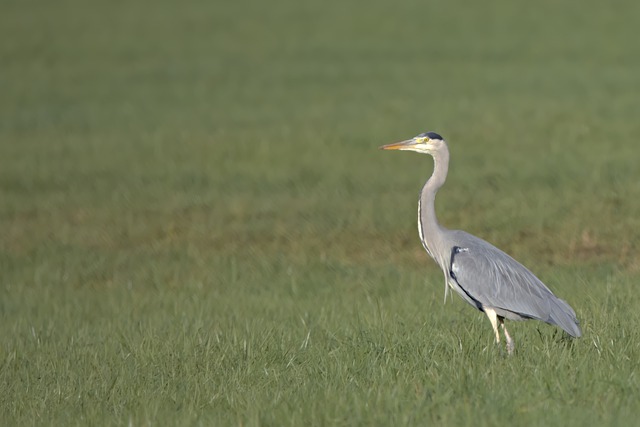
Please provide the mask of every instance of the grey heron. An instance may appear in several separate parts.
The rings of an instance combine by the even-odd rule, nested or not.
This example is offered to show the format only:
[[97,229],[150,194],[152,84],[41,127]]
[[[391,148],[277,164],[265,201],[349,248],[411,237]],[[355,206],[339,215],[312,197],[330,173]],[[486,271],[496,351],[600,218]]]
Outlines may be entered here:
[[445,229],[437,220],[435,210],[435,195],[447,178],[449,159],[449,151],[446,141],[436,132],[425,132],[407,140],[379,147],[385,150],[404,150],[430,154],[434,161],[434,171],[421,190],[418,206],[418,232],[424,248],[443,271],[445,280],[445,302],[449,289],[456,291],[465,301],[486,314],[490,321],[498,344],[500,340],[499,326],[503,330],[508,354],[512,354],[516,344],[505,327],[504,320],[521,320],[534,319],[558,326],[575,338],[580,337],[581,331],[574,311],[567,302],[555,296],[548,287],[524,266],[507,254],[484,240],[463,231]]

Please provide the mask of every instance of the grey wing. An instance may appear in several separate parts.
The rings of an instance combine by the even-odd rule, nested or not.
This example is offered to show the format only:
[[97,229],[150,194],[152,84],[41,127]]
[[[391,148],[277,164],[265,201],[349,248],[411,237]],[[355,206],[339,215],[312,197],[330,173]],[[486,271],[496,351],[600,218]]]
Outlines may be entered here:
[[485,307],[499,309],[505,317],[514,319],[531,318],[559,326],[572,336],[579,337],[581,333],[574,310],[564,301],[558,298],[532,273],[528,269],[505,253],[486,242],[471,235],[467,235],[468,245],[454,247],[451,254],[450,275],[468,296]]

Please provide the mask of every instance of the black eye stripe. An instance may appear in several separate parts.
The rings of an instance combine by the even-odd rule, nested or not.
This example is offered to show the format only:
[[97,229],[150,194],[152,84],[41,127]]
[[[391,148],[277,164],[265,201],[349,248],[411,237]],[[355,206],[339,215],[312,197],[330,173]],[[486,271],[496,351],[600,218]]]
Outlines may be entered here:
[[431,132],[425,132],[418,135],[418,137],[426,137],[430,139],[435,139],[444,140],[444,138],[438,134],[430,131]]

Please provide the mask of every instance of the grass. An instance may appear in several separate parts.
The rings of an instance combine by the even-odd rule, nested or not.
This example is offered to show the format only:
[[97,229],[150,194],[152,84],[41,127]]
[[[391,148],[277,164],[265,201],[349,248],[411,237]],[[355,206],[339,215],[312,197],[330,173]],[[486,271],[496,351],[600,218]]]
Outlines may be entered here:
[[[638,312],[640,181],[637,177],[640,62],[635,41],[640,9],[634,2],[539,2],[534,5],[496,0],[481,4],[407,1],[391,6],[383,2],[203,2],[22,2],[6,1],[0,19],[0,419],[5,425],[532,425],[634,425],[640,413],[640,316]],[[452,156],[450,176],[437,201],[441,223],[485,237],[525,263],[576,309],[585,336],[570,341],[554,328],[538,323],[511,324],[519,352],[510,359],[493,344],[489,322],[457,298],[442,305],[443,277],[421,248],[415,226],[417,191],[432,169],[426,155],[379,152],[377,146],[434,129],[449,140]]]

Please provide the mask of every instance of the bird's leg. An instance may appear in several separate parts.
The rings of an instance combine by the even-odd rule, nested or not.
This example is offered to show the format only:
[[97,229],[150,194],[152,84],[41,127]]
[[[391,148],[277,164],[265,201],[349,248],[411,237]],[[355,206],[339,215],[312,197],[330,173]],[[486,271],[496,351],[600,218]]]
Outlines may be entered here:
[[496,340],[496,344],[500,342],[500,336],[498,326],[498,317],[496,313],[493,309],[488,308],[484,308],[484,311],[490,321],[494,331]]
[[506,328],[503,317],[499,317],[498,319],[500,324],[502,327],[505,337],[506,341],[506,345],[507,351],[509,355],[512,355],[515,349],[515,343],[514,341],[509,334]]

